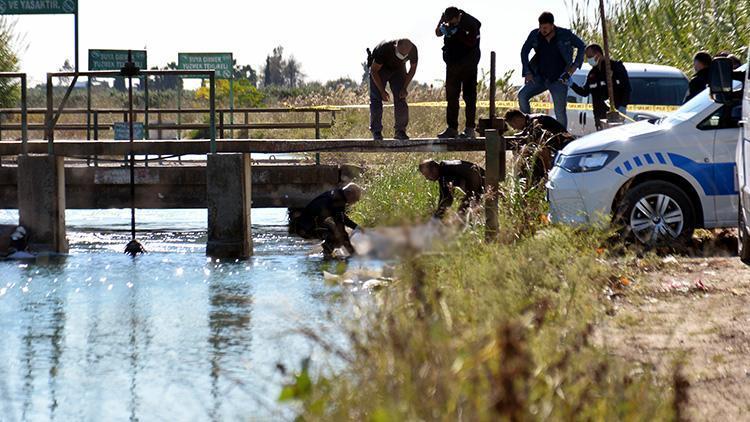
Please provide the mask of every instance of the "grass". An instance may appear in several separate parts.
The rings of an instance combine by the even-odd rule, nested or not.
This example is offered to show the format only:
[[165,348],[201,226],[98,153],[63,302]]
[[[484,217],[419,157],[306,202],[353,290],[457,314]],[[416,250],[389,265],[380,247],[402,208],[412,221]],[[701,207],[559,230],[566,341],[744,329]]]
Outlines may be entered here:
[[[500,243],[487,244],[483,240],[481,224],[476,224],[455,239],[448,239],[432,253],[404,255],[396,283],[378,293],[375,305],[365,309],[349,331],[351,350],[340,351],[348,363],[344,369],[325,376],[309,374],[306,366],[285,388],[281,398],[301,403],[301,420],[573,420],[673,420],[675,412],[671,380],[658,380],[649,370],[610,355],[592,343],[593,326],[605,315],[607,306],[604,292],[626,270],[601,255],[608,233],[575,231],[567,228],[550,226],[540,217],[545,209],[542,191],[511,180],[503,186],[500,200],[502,233]],[[367,225],[425,221],[435,205],[434,188],[415,175],[413,159],[381,165],[380,171],[366,175],[367,196],[353,211]]]

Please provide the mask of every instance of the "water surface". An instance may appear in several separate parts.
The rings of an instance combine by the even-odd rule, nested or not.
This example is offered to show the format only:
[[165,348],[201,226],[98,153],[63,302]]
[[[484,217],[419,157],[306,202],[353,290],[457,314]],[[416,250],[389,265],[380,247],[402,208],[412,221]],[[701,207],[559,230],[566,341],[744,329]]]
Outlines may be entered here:
[[[255,258],[238,262],[214,262],[204,256],[206,210],[138,210],[139,238],[150,252],[133,260],[121,253],[129,238],[129,210],[71,210],[66,213],[70,253],[67,257],[34,262],[0,261],[0,421],[78,421],[131,420],[154,421],[212,420],[275,420],[292,418],[294,409],[276,402],[284,377],[276,367],[279,363],[288,368],[297,368],[301,359],[311,355],[314,361],[334,365],[338,363],[299,331],[300,327],[311,328],[342,348],[347,345],[338,327],[347,312],[338,287],[327,286],[320,273],[327,267],[320,258],[308,256],[313,244],[287,236],[285,209],[253,210]],[[0,225],[17,222],[16,211],[0,211]]]

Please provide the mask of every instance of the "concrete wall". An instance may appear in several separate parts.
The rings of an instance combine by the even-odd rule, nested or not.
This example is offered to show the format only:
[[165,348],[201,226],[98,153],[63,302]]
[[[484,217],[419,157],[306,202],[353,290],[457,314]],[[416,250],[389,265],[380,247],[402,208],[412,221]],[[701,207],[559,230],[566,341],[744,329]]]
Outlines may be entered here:
[[[254,208],[275,207],[297,208],[302,207],[320,193],[350,181],[360,173],[361,169],[355,166],[301,165],[255,165],[252,174],[252,199]],[[175,167],[136,168],[136,208],[206,208],[206,166]],[[66,205],[68,209],[130,208],[129,173],[128,168],[83,167],[65,168],[66,192]],[[17,168],[5,166],[0,168],[0,208],[18,208]]]

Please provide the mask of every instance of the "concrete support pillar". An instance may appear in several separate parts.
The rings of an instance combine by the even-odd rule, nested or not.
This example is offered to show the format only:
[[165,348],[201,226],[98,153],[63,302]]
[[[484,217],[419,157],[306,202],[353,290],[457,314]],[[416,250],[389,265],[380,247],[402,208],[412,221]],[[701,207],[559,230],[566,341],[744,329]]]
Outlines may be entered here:
[[66,236],[65,217],[65,183],[64,158],[48,155],[20,155],[18,159],[18,192],[19,224],[23,226],[29,230],[29,246],[31,250],[41,252],[67,253],[68,247]]
[[251,226],[251,154],[243,153],[235,154],[208,154],[207,159],[207,195],[208,217],[208,240],[206,252],[208,256],[224,259],[243,259],[252,256],[253,252]]

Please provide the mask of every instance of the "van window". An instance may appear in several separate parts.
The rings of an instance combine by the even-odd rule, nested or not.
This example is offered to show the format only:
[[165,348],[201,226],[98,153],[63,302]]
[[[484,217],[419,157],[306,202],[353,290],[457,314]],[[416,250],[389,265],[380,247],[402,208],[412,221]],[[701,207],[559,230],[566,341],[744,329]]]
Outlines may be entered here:
[[632,89],[631,100],[630,104],[645,105],[682,105],[688,90],[688,81],[683,78],[662,78],[640,77],[633,77],[630,79]]

